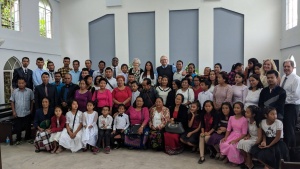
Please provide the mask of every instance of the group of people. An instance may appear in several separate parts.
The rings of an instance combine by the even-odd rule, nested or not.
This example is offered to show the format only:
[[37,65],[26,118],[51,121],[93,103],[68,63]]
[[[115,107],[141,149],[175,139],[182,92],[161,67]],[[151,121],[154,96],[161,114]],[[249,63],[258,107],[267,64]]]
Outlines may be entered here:
[[[144,69],[140,68],[140,60],[136,57],[132,63],[133,67],[129,69],[127,64],[120,65],[117,57],[112,58],[112,66],[108,67],[104,61],[98,63],[99,70],[91,70],[92,60],[85,60],[85,68],[79,71],[80,63],[77,59],[73,61],[73,69],[69,67],[70,58],[65,57],[63,61],[64,66],[55,71],[54,62],[48,61],[47,66],[48,70],[43,69],[44,61],[42,57],[36,60],[37,69],[33,71],[28,68],[30,58],[24,57],[22,61],[22,67],[14,70],[12,85],[14,89],[11,97],[11,101],[17,136],[16,144],[21,144],[21,132],[25,127],[26,131],[25,139],[30,140],[30,125],[33,116],[33,125],[37,131],[34,141],[37,153],[44,149],[53,153],[59,153],[65,149],[69,149],[73,152],[90,150],[95,154],[99,153],[102,147],[105,153],[110,153],[111,147],[118,148],[123,145],[131,149],[142,149],[151,148],[164,151],[170,155],[179,154],[187,147],[191,147],[193,152],[199,152],[199,164],[205,162],[205,151],[209,151],[210,157],[226,162],[230,162],[233,166],[240,165],[244,168],[253,168],[252,157],[256,158],[268,168],[279,168],[280,159],[289,160],[289,150],[296,147],[295,128],[298,116],[300,100],[300,77],[293,72],[295,62],[286,59],[283,63],[284,74],[281,79],[273,59],[267,59],[260,63],[254,58],[248,59],[248,66],[244,69],[243,63],[237,63],[232,66],[232,70],[228,73],[223,71],[221,63],[216,63],[213,70],[209,67],[205,68],[202,75],[196,74],[194,63],[189,63],[185,69],[181,60],[176,61],[176,65],[168,65],[168,57],[162,56],[160,60],[161,65],[155,69],[150,61],[146,62]],[[169,124],[180,124],[185,131],[180,133],[165,130]]]

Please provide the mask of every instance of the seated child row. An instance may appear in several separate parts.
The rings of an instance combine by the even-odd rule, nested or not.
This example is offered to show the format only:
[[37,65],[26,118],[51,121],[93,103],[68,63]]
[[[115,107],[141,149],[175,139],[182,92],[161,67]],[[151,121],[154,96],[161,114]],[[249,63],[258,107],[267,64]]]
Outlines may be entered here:
[[[90,145],[94,154],[98,153],[101,147],[105,147],[104,152],[109,154],[111,143],[118,142],[118,146],[124,141],[124,145],[131,147],[145,148],[149,136],[149,146],[158,150],[163,150],[168,154],[180,154],[183,150],[183,143],[193,147],[194,152],[199,145],[200,155],[199,164],[203,163],[205,159],[204,155],[205,145],[210,152],[210,157],[232,163],[232,165],[237,165],[241,164],[247,168],[253,168],[252,157],[256,158],[267,167],[278,168],[280,159],[288,160],[288,150],[283,140],[283,126],[281,121],[276,119],[277,117],[276,109],[269,107],[265,109],[263,114],[257,106],[252,105],[248,107],[244,113],[244,104],[240,102],[233,103],[233,108],[230,103],[226,102],[222,104],[219,114],[215,109],[212,101],[208,100],[204,102],[202,111],[200,111],[200,106],[198,101],[193,102],[188,108],[182,105],[183,97],[181,93],[175,96],[175,105],[170,110],[163,106],[163,101],[160,97],[156,99],[155,106],[151,108],[150,113],[145,106],[141,111],[142,121],[147,123],[141,125],[142,131],[138,131],[138,135],[130,132],[131,128],[130,123],[135,118],[130,111],[135,108],[130,107],[125,114],[125,105],[118,105],[118,112],[113,117],[109,115],[109,106],[103,107],[101,117],[94,109],[94,102],[90,101],[87,102],[87,111],[83,113],[78,110],[78,104],[76,100],[72,101],[71,108],[64,118],[62,114],[62,110],[58,105],[54,110],[55,116],[51,117],[51,112],[49,113],[51,118],[51,125],[48,127],[41,127],[41,121],[37,123],[35,118],[35,125],[38,129],[35,141],[36,152],[45,149],[54,153],[59,153],[65,149],[70,149],[73,153],[81,150],[86,151]],[[164,127],[168,122],[172,123],[177,122],[181,122],[185,130],[184,134],[177,134],[164,131]],[[133,142],[141,146],[133,146]],[[143,98],[137,97],[137,102]],[[265,120],[259,120],[264,116]],[[42,102],[47,101],[45,97]]]

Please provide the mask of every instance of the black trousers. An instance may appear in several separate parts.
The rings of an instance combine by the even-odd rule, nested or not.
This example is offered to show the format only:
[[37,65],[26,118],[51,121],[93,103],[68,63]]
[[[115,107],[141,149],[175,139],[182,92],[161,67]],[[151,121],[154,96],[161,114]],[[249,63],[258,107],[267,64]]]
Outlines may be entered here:
[[290,149],[290,147],[295,147],[296,145],[295,127],[297,122],[300,105],[290,104],[286,104],[284,107],[284,116],[283,123],[284,137],[284,141]]
[[124,131],[122,134],[121,131],[123,129],[116,129],[116,130],[115,134],[111,134],[111,141],[113,144],[115,140],[116,142],[116,139],[114,139],[115,136],[120,135],[121,136],[121,140],[119,138],[118,141],[120,140],[120,141],[124,141],[125,136]]
[[97,144],[98,148],[102,147],[101,143],[102,139],[104,139],[105,147],[110,146],[111,132],[113,131],[110,129],[99,129],[98,134],[98,139]]
[[15,127],[14,130],[17,135],[17,140],[15,141],[21,141],[21,137],[22,131],[24,128],[26,132],[25,136],[25,140],[27,140],[31,139],[31,114],[28,115],[24,117],[18,117],[13,121],[15,121],[14,126]]

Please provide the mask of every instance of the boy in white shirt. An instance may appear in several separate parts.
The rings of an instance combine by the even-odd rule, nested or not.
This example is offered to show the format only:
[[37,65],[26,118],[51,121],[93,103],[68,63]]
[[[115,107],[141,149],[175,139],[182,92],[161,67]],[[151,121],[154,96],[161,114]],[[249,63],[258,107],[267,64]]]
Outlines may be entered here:
[[204,79],[200,81],[200,87],[201,87],[203,91],[198,94],[198,100],[202,108],[203,108],[203,105],[206,100],[213,100],[213,95],[209,90],[208,92],[209,87],[210,89],[211,83],[209,80],[205,79]]
[[105,70],[105,76],[107,80],[106,90],[107,89],[108,89],[112,92],[114,88],[118,87],[117,86],[117,82],[115,78],[113,78],[113,72],[111,67],[107,67]]
[[110,107],[108,106],[104,106],[102,110],[102,115],[98,117],[100,118],[98,120],[99,132],[98,136],[97,147],[100,148],[101,146],[101,142],[103,138],[105,145],[105,147],[104,151],[107,155],[110,151],[110,134],[111,134],[113,118],[109,115],[110,109]]
[[134,82],[131,82],[132,97],[131,98],[131,106],[133,106],[133,104],[138,96],[140,95],[140,91],[138,91],[138,82],[136,81],[132,81]]

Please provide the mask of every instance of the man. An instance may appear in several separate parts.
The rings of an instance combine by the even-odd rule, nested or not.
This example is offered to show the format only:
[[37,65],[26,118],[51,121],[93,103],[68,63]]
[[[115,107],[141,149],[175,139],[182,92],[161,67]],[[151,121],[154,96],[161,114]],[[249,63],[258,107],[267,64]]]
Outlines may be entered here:
[[161,66],[157,67],[156,71],[157,73],[157,77],[160,76],[164,76],[164,75],[168,77],[168,84],[170,88],[172,86],[173,76],[173,75],[176,71],[176,67],[173,65],[168,65],[168,57],[166,56],[161,56],[160,60]]
[[12,83],[13,90],[14,89],[18,88],[18,80],[20,77],[24,78],[24,79],[26,83],[26,87],[32,90],[33,90],[33,81],[32,76],[33,72],[32,70],[28,68],[30,61],[28,57],[23,57],[22,60],[22,67],[14,69]]
[[112,77],[113,73],[112,68],[108,67],[105,69],[105,76],[107,80],[106,89],[108,89],[112,92],[114,88],[118,87],[117,86],[117,82],[116,79]]
[[93,75],[93,79],[97,78],[96,77],[96,76],[100,76],[99,75],[103,77],[105,76],[105,69],[106,63],[105,62],[101,60],[98,65],[99,70],[95,71],[94,71]]
[[47,67],[49,75],[49,83],[51,83],[55,82],[55,67],[53,62],[52,61],[48,61],[47,63]]
[[66,74],[65,75],[65,83],[63,87],[61,89],[60,95],[59,95],[64,115],[66,114],[71,103],[71,99],[72,100],[74,99],[74,95],[76,90],[79,89],[79,86],[73,83],[72,82],[72,75],[68,73]]
[[50,84],[53,85],[56,87],[58,96],[60,96],[60,94],[62,86],[64,86],[64,83],[61,82],[61,78],[62,78],[61,72],[55,72],[55,76],[54,74],[55,78],[55,81],[52,83]]
[[44,72],[48,72],[47,71],[43,69],[44,63],[44,59],[40,57],[38,59],[37,57],[36,64],[38,68],[34,70],[32,76],[34,88],[35,87],[39,85],[43,83],[42,82],[41,76]]
[[295,127],[297,122],[300,105],[300,77],[294,73],[293,74],[294,66],[295,66],[294,61],[288,59],[283,62],[284,72],[285,73],[282,77],[281,83],[280,85],[286,92],[286,96],[284,108],[284,117],[283,122],[284,128],[283,126],[284,132],[284,140],[287,145],[289,148],[293,148],[296,146]]
[[122,73],[121,69],[122,68],[118,66],[119,60],[117,57],[113,57],[112,60],[112,64],[111,68],[113,72],[113,78],[115,78],[120,74]]
[[186,74],[186,70],[183,69],[183,61],[179,60],[176,62],[176,70],[173,75],[173,80],[177,80],[176,79],[180,81],[184,78]]
[[74,60],[73,63],[73,70],[72,70],[69,72],[72,76],[72,82],[73,84],[77,84],[79,80],[81,73],[80,69],[79,71],[80,63],[78,60]]
[[36,109],[42,108],[42,99],[45,97],[49,98],[50,104],[49,108],[54,108],[57,104],[57,99],[58,97],[56,87],[50,84],[49,83],[49,73],[47,72],[43,72],[41,76],[42,82],[43,83],[37,86],[36,85],[35,92],[35,101]]
[[[89,70],[86,68],[82,68],[81,74],[80,78],[82,78],[79,80],[84,79],[88,74],[89,76]],[[79,81],[77,83],[79,86]]]
[[[88,71],[90,76],[93,76],[94,70],[91,69],[92,65],[92,61],[90,60],[86,60],[85,63],[86,68]],[[82,80],[83,78],[84,77],[80,76],[79,80]]]
[[140,95],[139,96],[143,98],[144,104],[144,106],[148,107],[150,109],[155,103],[156,99],[158,96],[157,92],[151,85],[151,80],[149,78],[145,78],[142,83],[143,89],[140,93]]
[[11,98],[10,98],[13,115],[15,119],[15,126],[14,130],[17,134],[16,145],[19,145],[21,142],[21,138],[22,130],[24,127],[26,132],[25,136],[25,140],[30,140],[31,138],[31,115],[33,107],[34,94],[32,90],[26,87],[26,82],[24,78],[23,77],[19,77],[17,81],[17,86],[19,87],[15,89],[12,94]]
[[271,70],[266,73],[267,78],[267,81],[269,86],[263,89],[262,90],[260,94],[258,105],[263,111],[264,107],[269,106],[276,108],[277,114],[277,118],[282,121],[284,117],[284,105],[286,97],[286,91],[281,87],[277,85],[278,81],[278,72],[275,70]]
[[64,78],[65,74],[70,72],[70,71],[73,69],[69,67],[70,63],[70,58],[68,57],[64,57],[63,61],[64,67],[58,69],[58,72],[61,72],[62,78],[64,83]]

